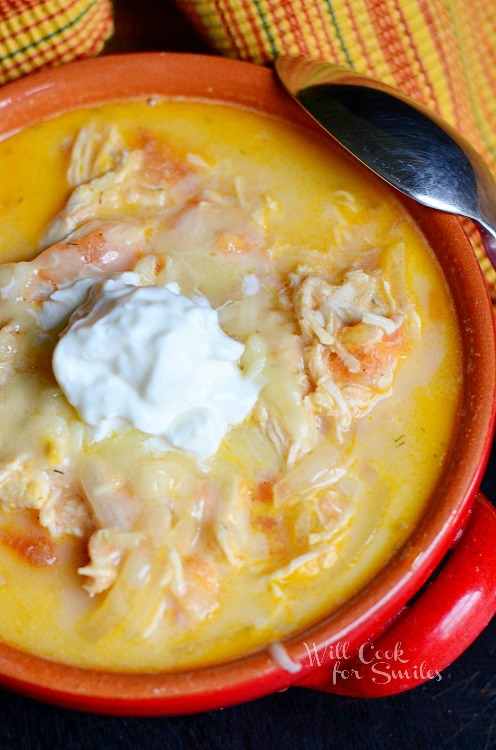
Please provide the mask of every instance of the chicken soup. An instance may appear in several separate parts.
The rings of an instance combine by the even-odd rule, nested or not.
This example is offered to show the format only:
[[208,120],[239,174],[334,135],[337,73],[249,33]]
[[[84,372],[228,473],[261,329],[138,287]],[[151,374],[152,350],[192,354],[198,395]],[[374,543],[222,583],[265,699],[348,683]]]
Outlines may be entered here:
[[462,379],[462,354],[456,318],[444,278],[424,237],[389,189],[353,166],[326,143],[285,122],[220,104],[161,100],[112,104],[70,113],[27,129],[0,144],[0,215],[0,416],[0,639],[18,648],[68,664],[117,670],[165,670],[219,663],[273,644],[333,611],[380,571],[418,523],[441,473],[457,417]]

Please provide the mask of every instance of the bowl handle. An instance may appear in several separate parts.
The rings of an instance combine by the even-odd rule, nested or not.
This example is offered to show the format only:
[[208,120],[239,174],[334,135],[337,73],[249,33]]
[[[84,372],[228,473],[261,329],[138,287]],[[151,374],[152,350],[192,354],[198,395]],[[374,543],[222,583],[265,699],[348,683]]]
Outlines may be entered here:
[[442,680],[440,672],[454,661],[476,638],[496,613],[496,510],[483,495],[478,494],[467,527],[456,542],[439,572],[432,583],[427,584],[414,603],[403,608],[389,627],[376,639],[363,645],[357,655],[317,669],[297,685],[329,692],[360,697],[379,697],[403,692],[431,679]]

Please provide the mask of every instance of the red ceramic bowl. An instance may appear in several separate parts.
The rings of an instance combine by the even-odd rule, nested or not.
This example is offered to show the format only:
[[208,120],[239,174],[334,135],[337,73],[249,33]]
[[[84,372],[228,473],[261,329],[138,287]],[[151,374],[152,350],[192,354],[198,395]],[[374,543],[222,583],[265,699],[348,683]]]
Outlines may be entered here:
[[[24,653],[0,643],[0,682],[30,696],[73,708],[117,714],[176,714],[211,709],[246,701],[295,684],[358,696],[377,696],[399,692],[434,677],[473,641],[496,611],[496,511],[477,491],[491,445],[495,405],[495,336],[492,311],[484,280],[470,245],[456,218],[438,213],[402,198],[407,208],[428,239],[441,264],[455,303],[463,341],[465,377],[462,412],[441,479],[431,497],[429,509],[402,549],[370,583],[330,617],[284,643],[288,654],[297,665],[289,671],[278,666],[265,650],[218,667],[174,673],[135,674],[103,672],[73,668]],[[320,131],[284,93],[269,70],[248,64],[209,57],[169,54],[144,54],[89,60],[29,77],[0,89],[0,139],[31,124],[66,111],[105,102],[154,95],[225,101],[295,121],[322,137]],[[450,549],[436,578],[408,605]]]

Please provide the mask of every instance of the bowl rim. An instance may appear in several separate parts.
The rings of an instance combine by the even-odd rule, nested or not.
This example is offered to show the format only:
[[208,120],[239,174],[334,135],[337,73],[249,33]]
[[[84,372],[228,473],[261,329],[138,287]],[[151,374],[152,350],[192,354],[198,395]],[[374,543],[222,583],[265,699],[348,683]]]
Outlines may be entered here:
[[[265,649],[217,666],[178,672],[139,673],[102,671],[65,665],[0,644],[0,682],[20,692],[62,705],[110,713],[141,714],[174,714],[212,709],[244,701],[290,686],[316,669],[310,664],[305,644],[309,639],[323,647],[347,640],[351,648],[377,634],[422,585],[441,560],[467,518],[489,454],[494,425],[496,378],[496,346],[492,308],[483,274],[458,220],[415,203],[388,187],[400,199],[432,245],[453,294],[463,342],[465,366],[463,406],[444,472],[432,496],[436,500],[402,547],[373,579],[334,613],[284,641],[289,657],[303,666],[295,675],[278,666]],[[0,141],[30,125],[68,111],[114,101],[159,97],[197,99],[227,103],[286,119],[303,127],[323,140],[322,130],[284,93],[271,70],[248,63],[210,56],[181,53],[137,53],[95,58],[40,72],[0,88]],[[352,160],[341,148],[329,141],[329,148],[336,149]]]

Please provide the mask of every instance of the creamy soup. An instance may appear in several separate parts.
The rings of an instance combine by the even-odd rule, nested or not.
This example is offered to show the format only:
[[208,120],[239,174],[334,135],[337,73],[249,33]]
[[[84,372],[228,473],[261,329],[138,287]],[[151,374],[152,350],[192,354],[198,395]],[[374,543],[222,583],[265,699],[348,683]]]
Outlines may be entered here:
[[226,106],[206,103],[157,101],[114,104],[67,114],[24,131],[0,143],[0,215],[0,383],[0,639],[17,647],[68,664],[122,670],[158,670],[212,664],[273,644],[328,614],[373,578],[405,541],[423,513],[442,470],[457,417],[462,377],[462,358],[456,318],[445,281],[424,237],[391,192],[373,178],[367,179],[325,144],[282,121]]

